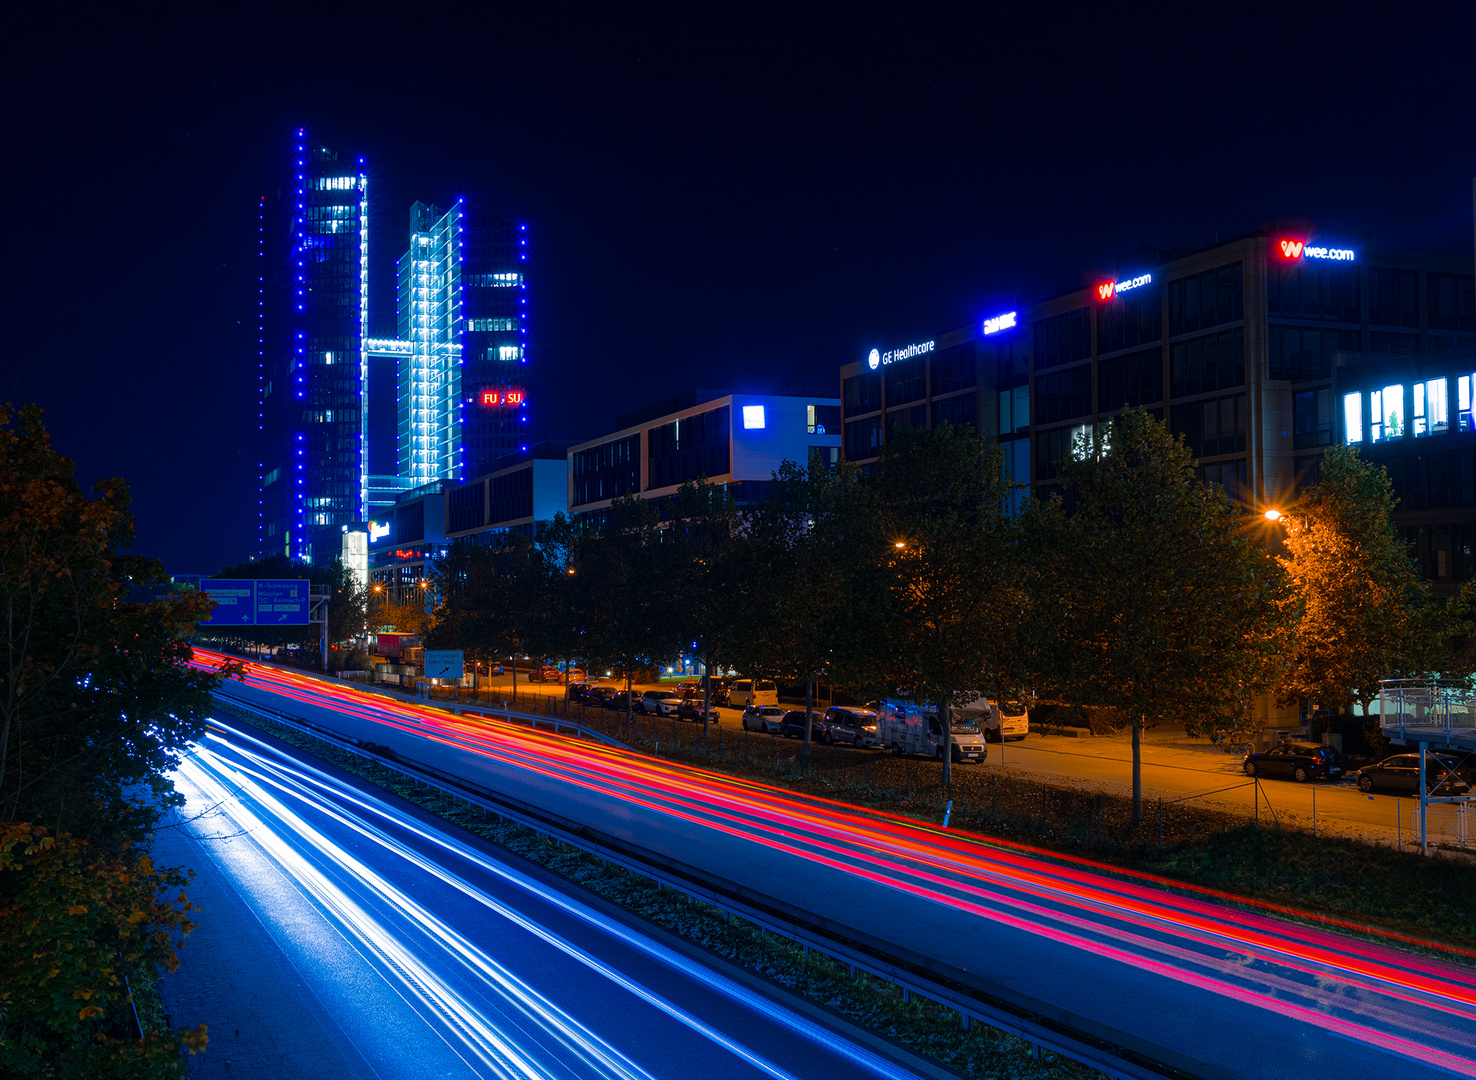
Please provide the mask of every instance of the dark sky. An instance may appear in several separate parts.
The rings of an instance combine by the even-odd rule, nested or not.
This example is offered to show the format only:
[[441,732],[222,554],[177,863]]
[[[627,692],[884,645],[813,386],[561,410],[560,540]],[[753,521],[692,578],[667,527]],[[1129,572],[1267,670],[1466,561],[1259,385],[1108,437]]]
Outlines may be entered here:
[[33,4],[11,11],[7,35],[10,325],[0,376],[4,399],[42,403],[57,448],[75,458],[82,482],[122,474],[136,493],[137,553],[160,557],[173,572],[209,572],[250,555],[256,505],[254,306],[256,199],[273,181],[295,126],[370,161],[372,329],[393,333],[393,261],[405,244],[409,202],[465,196],[530,223],[533,387],[542,436],[589,438],[610,428],[614,413],[692,387],[837,393],[837,369],[874,345],[925,338],[1114,269],[1117,254],[1142,246],[1204,245],[1274,220],[1310,219],[1325,238],[1369,246],[1471,255],[1476,141],[1476,6],[1469,2],[1200,4],[814,5],[646,8],[487,3],[466,6],[329,4],[168,6]]

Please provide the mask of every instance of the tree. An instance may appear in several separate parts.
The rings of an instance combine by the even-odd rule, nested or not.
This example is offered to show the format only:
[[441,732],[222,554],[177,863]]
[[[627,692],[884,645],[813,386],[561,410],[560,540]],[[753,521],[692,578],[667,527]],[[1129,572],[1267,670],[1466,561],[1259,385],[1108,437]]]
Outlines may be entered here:
[[1449,672],[1453,662],[1446,645],[1469,601],[1448,604],[1435,600],[1391,522],[1396,501],[1385,469],[1362,460],[1352,447],[1332,447],[1323,457],[1320,482],[1307,490],[1286,518],[1285,555],[1279,559],[1292,587],[1284,602],[1291,624],[1288,670],[1279,690],[1287,704],[1303,699],[1346,711],[1353,701],[1366,708],[1378,694],[1380,679],[1412,677]]
[[487,546],[461,539],[434,561],[431,577],[438,600],[433,624],[426,630],[426,644],[436,648],[462,648],[470,659],[490,664],[502,657],[512,657],[516,692],[516,657],[536,647],[532,642],[546,617],[546,570],[541,552],[525,536],[505,532]]
[[[677,651],[679,642],[672,610],[677,598],[672,593],[669,551],[662,551],[658,513],[648,502],[630,495],[614,499],[603,522],[567,518],[558,513],[540,538],[553,578],[559,578],[555,600],[549,607],[552,617],[563,620],[589,663],[607,663],[623,672],[629,693],[636,669],[654,667]],[[627,692],[627,719],[632,706]]]
[[213,602],[193,590],[134,602],[129,591],[149,595],[165,587],[159,563],[123,554],[134,536],[128,491],[121,479],[101,480],[89,500],[75,482],[73,462],[54,452],[35,405],[17,412],[6,407],[0,427],[0,613],[5,625],[5,654],[0,666],[0,985],[0,1071],[7,1075],[137,1077],[177,1072],[180,1046],[204,1047],[204,1032],[128,1034],[125,978],[152,978],[151,964],[173,965],[169,934],[185,930],[186,899],[163,900],[157,890],[183,883],[178,873],[154,869],[142,845],[165,809],[183,802],[166,778],[192,741],[202,735],[217,675],[191,668],[190,636]]
[[121,1078],[184,1077],[183,1045],[192,1054],[203,1050],[207,1040],[205,1024],[191,1031],[139,1031],[129,989],[151,967],[174,971],[178,964],[173,937],[186,935],[195,927],[188,915],[196,909],[181,890],[189,878],[178,869],[161,869],[125,844],[111,856],[70,835],[54,836],[43,826],[12,822],[0,826],[0,1040],[0,1072],[12,1076],[79,1076]]
[[706,739],[711,693],[711,672],[716,664],[730,656],[733,626],[730,613],[729,586],[735,562],[735,533],[738,521],[735,504],[727,488],[713,485],[705,479],[683,484],[669,504],[670,520],[662,535],[673,577],[671,592],[678,598],[671,611],[680,643],[690,642],[704,665],[702,738]]
[[[891,554],[890,601],[883,627],[889,642],[883,661],[892,660],[889,684],[906,688],[915,701],[934,704],[948,745],[952,706],[968,692],[998,685],[1007,666],[1005,658],[1021,591],[1016,552],[1016,526],[1008,511],[1014,485],[1005,475],[999,448],[986,449],[978,433],[946,424],[935,427],[899,430],[886,445],[875,478],[887,540],[875,540]],[[943,753],[944,784],[951,783],[952,753]]]
[[[0,433],[0,617],[4,618],[6,649],[0,672],[0,821],[44,821],[59,833],[74,832],[100,843],[105,832],[135,842],[151,828],[163,803],[176,799],[166,778],[190,741],[201,736],[216,676],[192,668],[188,639],[212,602],[198,592],[168,594],[142,603],[128,602],[129,588],[152,592],[166,580],[159,563],[122,554],[134,536],[127,487],[120,479],[99,481],[97,499],[86,499],[74,479],[74,465],[52,449],[36,406],[14,414],[7,409]],[[141,801],[134,792],[148,788],[155,798]]]
[[1189,449],[1146,411],[1129,408],[1103,425],[1097,442],[1079,442],[1072,458],[1057,464],[1070,513],[1059,496],[1027,508],[1028,555],[1040,618],[1056,631],[1042,655],[1042,680],[1074,702],[1120,708],[1132,725],[1133,822],[1142,820],[1141,731],[1151,721],[1234,714],[1248,690],[1268,686],[1273,673],[1276,622],[1284,589],[1281,574],[1240,511],[1219,488],[1197,480]]
[[876,514],[858,469],[845,462],[834,472],[816,459],[803,468],[790,461],[783,462],[773,477],[770,497],[743,515],[741,542],[734,552],[734,571],[729,586],[729,607],[733,620],[732,654],[751,675],[788,673],[804,681],[806,688],[806,719],[801,758],[809,761],[814,687],[821,675],[853,687],[875,679],[876,670],[861,660],[873,652],[861,647],[875,630],[875,610],[868,610],[867,572],[874,584],[883,562]]

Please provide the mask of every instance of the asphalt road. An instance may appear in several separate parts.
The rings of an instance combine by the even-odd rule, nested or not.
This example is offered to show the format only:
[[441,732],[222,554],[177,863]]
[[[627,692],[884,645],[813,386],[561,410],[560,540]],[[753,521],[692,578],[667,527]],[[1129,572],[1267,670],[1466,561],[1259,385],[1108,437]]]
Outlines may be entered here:
[[1004,989],[1048,1003],[1052,1009],[1141,1038],[1201,1064],[1203,1073],[1274,1077],[1376,1073],[1385,1078],[1476,1073],[1476,977],[1470,969],[1109,878],[1004,845],[977,843],[904,820],[866,814],[620,751],[378,699],[300,676],[264,670],[230,692],[362,738],[624,839],[910,950],[968,970]]
[[198,917],[213,937],[186,945],[184,972],[164,980],[168,1005],[181,1022],[211,1022],[212,1046],[190,1064],[192,1077],[514,1077],[526,1080],[585,1077],[843,1078],[915,1076],[911,1057],[856,1043],[845,1023],[817,1024],[813,1010],[795,1008],[719,962],[707,962],[621,912],[335,769],[305,764],[291,747],[222,725],[204,740],[175,776],[188,801],[184,825],[158,853],[163,860],[183,853],[200,872],[195,897],[207,909]]

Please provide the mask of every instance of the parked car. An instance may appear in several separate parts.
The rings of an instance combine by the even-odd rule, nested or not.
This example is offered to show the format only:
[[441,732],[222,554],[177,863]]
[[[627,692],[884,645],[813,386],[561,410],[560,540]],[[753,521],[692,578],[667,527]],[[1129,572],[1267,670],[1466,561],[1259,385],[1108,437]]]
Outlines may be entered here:
[[993,719],[990,727],[985,729],[986,739],[999,742],[1009,739],[1025,739],[1029,732],[1029,716],[1027,707],[1018,700],[993,703]]
[[744,729],[773,734],[779,732],[786,711],[777,706],[751,706],[742,713],[741,721]]
[[752,705],[778,705],[777,685],[773,681],[746,679],[738,679],[733,682],[729,691],[729,704],[734,707],[745,708]]
[[538,669],[536,677],[539,681],[551,681],[556,682],[561,681],[563,674],[558,668],[551,665],[546,665]]
[[[676,714],[679,718],[695,721],[700,721],[704,718],[703,707],[703,698],[700,692],[684,694],[679,701]],[[707,708],[706,719],[710,722],[718,722],[720,718],[718,711],[714,708]]]
[[590,688],[589,684],[582,682],[569,682],[565,688],[565,697],[572,702],[577,703],[582,703],[586,701],[588,692]]
[[635,691],[615,690],[606,701],[606,706],[610,709],[623,712],[629,710],[640,711],[637,703],[639,699],[639,693]]
[[679,696],[667,690],[649,690],[642,693],[636,704],[637,709],[645,715],[674,716],[681,701]]
[[710,701],[716,705],[729,705],[731,684],[734,680],[730,677],[715,677],[710,680]]
[[[1359,790],[1366,792],[1382,789],[1402,793],[1417,794],[1419,786],[1419,754],[1396,754],[1375,764],[1359,769],[1355,774]],[[1456,761],[1436,754],[1426,753],[1426,786],[1428,794],[1443,796],[1463,794],[1470,790],[1470,784],[1459,776]]]
[[833,706],[826,710],[824,718],[831,735],[837,741],[850,743],[856,746],[876,746],[878,741],[878,726],[876,713],[861,708]]
[[[780,732],[785,738],[796,738],[803,739],[805,734],[805,711],[802,709],[786,712],[782,720]],[[834,741],[834,737],[823,713],[813,712],[810,728],[812,742],[821,743],[830,743]]]
[[1341,755],[1336,749],[1318,744],[1298,742],[1284,742],[1267,751],[1251,753],[1243,760],[1243,769],[1247,775],[1288,778],[1301,782],[1319,779],[1336,779],[1342,776],[1344,771]]
[[585,703],[592,707],[610,707],[610,701],[618,692],[616,687],[605,685],[589,686],[585,693]]
[[500,676],[505,673],[504,666],[500,663],[487,664],[487,674],[490,676]]
[[690,693],[696,693],[700,695],[701,689],[701,685],[700,681],[693,681],[689,680],[676,683],[672,688],[673,692],[684,696]]

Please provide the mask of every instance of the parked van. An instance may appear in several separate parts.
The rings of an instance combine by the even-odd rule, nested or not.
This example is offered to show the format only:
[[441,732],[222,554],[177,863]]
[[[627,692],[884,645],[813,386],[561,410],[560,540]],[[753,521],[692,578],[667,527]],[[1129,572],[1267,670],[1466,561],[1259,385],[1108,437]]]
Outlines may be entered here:
[[963,695],[952,710],[956,723],[962,716],[972,719],[983,733],[987,741],[1000,742],[1006,739],[1024,739],[1028,733],[1028,712],[1019,701],[1001,702],[992,701],[980,691],[975,691],[970,694]]
[[942,760],[945,745],[951,745],[952,761],[986,761],[988,751],[976,717],[953,715],[951,735],[945,737],[935,709],[918,707],[911,702],[888,699],[878,716],[877,743],[897,755],[917,754]]
[[778,706],[777,684],[772,681],[745,679],[738,679],[731,684],[727,704],[734,708],[746,708],[757,705]]

